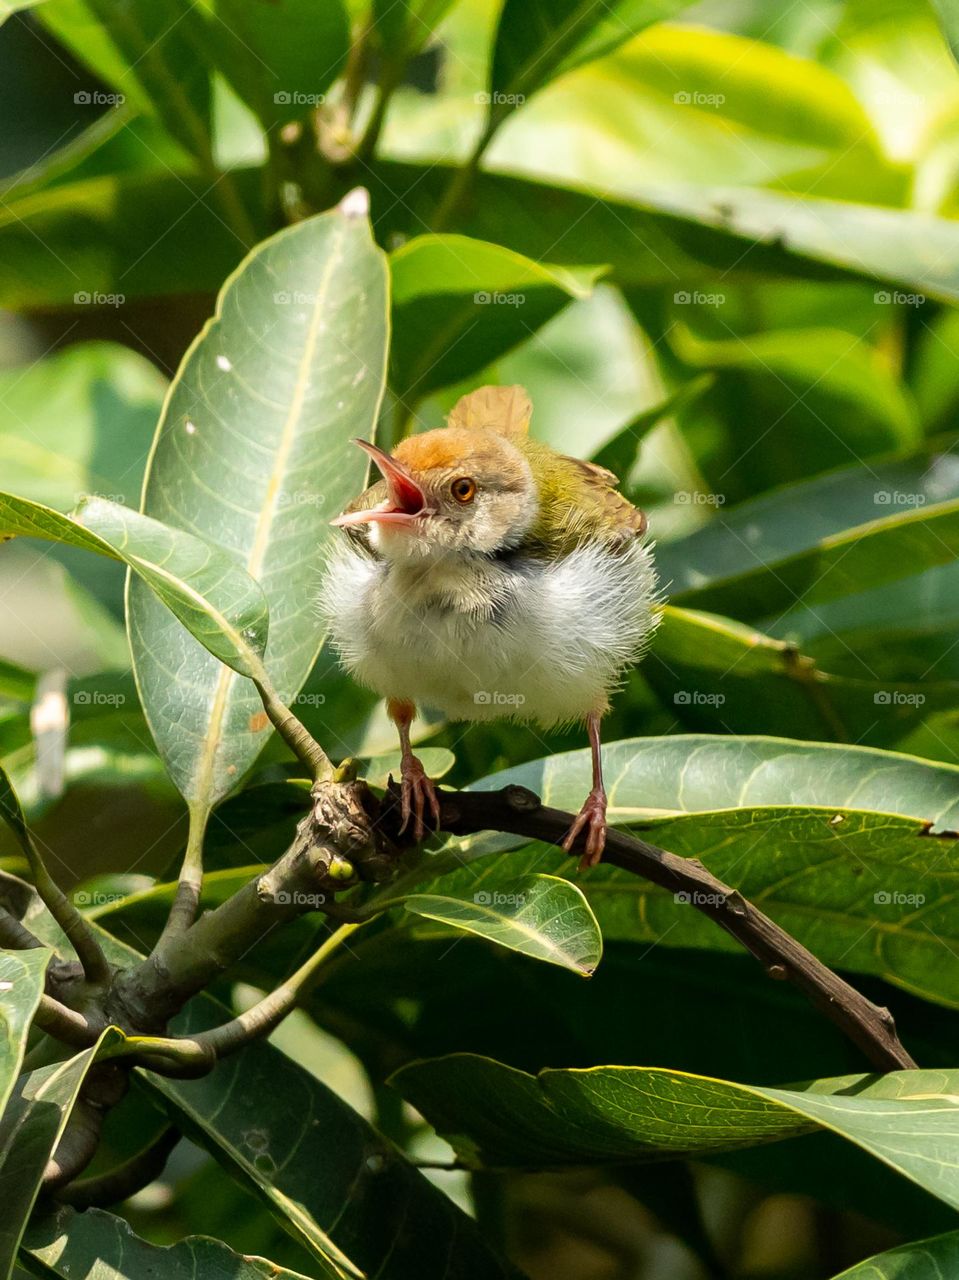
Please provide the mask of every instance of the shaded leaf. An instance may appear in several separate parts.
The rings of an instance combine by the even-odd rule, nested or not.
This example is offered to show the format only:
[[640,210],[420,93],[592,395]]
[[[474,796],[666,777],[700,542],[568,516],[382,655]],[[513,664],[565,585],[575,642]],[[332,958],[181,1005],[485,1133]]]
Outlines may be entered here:
[[79,1091],[101,1048],[107,1048],[119,1038],[119,1032],[108,1030],[96,1045],[68,1059],[21,1076],[0,1121],[0,1190],[4,1211],[0,1224],[0,1276],[7,1280],[14,1266],[20,1241],[39,1191],[46,1165],[54,1153],[78,1097]]
[[31,1022],[43,994],[46,970],[52,954],[46,947],[17,952],[5,951],[0,952],[0,1056],[0,1117],[5,1109],[15,1082],[20,1072]]
[[391,358],[392,378],[402,399],[415,401],[438,387],[449,385],[479,370],[534,333],[571,298],[586,297],[599,269],[570,271],[531,260],[503,247],[457,235],[427,235],[415,238],[390,256],[394,310],[394,328]]
[[[282,698],[292,701],[312,666],[323,639],[314,604],[324,548],[332,534],[329,522],[362,487],[366,460],[349,438],[371,435],[382,391],[387,333],[385,260],[370,238],[362,193],[356,192],[337,209],[290,227],[258,247],[219,295],[216,314],[189,351],[171,387],[148,470],[143,510],[173,526],[212,538],[228,549],[260,584],[270,606],[271,627],[265,663]],[[132,581],[129,600],[129,621],[135,668],[146,713],[163,759],[184,796],[202,811],[231,790],[263,746],[271,730],[254,689],[225,669],[172,623],[152,597]]]
[[[71,1280],[80,1273],[87,1280],[152,1280],[160,1274],[166,1280],[206,1280],[228,1276],[233,1280],[302,1280],[306,1279],[265,1259],[239,1255],[220,1241],[204,1236],[190,1236],[166,1247],[151,1243],[135,1234],[129,1223],[115,1215],[91,1208],[81,1214],[63,1205],[31,1222],[22,1246],[21,1259],[34,1275]],[[342,1273],[330,1270],[324,1273],[334,1277]]]
[[325,92],[341,72],[349,50],[350,38],[348,15],[339,0],[327,0],[319,6],[311,0],[274,0],[268,5],[232,0],[216,0],[210,40],[219,55],[219,66],[236,90],[269,129],[311,113],[323,102]]
[[775,491],[725,511],[688,537],[657,548],[659,573],[671,601],[750,620],[799,605],[808,606],[890,582],[929,567],[954,561],[959,547],[959,459],[946,452],[840,470],[822,477]]
[[959,1267],[959,1232],[951,1232],[937,1237],[900,1246],[861,1262],[837,1275],[834,1280],[940,1280],[956,1272]]
[[403,905],[408,912],[461,929],[528,956],[567,968],[588,978],[595,971],[602,954],[602,937],[592,911],[580,889],[565,879],[541,875],[530,875],[513,878],[503,875],[498,887],[479,889],[468,900],[435,893],[414,893],[404,898]]
[[[763,1088],[654,1068],[598,1067],[585,1070],[544,1070],[535,1077],[473,1055],[460,1054],[408,1066],[392,1077],[392,1082],[452,1144],[462,1159],[474,1167],[632,1161],[733,1150],[822,1128],[848,1139],[953,1207],[959,1206],[959,1172],[948,1155],[959,1136],[959,1072],[917,1070],[819,1080],[791,1089]],[[482,1097],[496,1097],[496,1111],[475,1104]]]

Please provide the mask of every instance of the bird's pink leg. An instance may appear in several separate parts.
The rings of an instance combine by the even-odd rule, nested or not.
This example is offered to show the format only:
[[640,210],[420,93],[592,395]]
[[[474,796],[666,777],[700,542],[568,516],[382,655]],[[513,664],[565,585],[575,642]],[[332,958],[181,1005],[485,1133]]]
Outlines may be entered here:
[[607,829],[607,798],[603,780],[600,736],[601,712],[592,712],[587,719],[587,726],[592,755],[593,786],[577,817],[562,843],[563,848],[569,852],[580,833],[586,828],[587,834],[585,849],[580,862],[580,869],[585,870],[599,863],[604,852]]
[[387,703],[388,714],[397,727],[401,746],[401,799],[402,831],[406,829],[412,816],[414,822],[413,833],[416,841],[421,841],[425,835],[424,813],[427,804],[438,829],[440,818],[440,806],[434,785],[426,773],[421,762],[413,753],[410,740],[410,726],[415,714],[415,704],[405,700],[389,699]]

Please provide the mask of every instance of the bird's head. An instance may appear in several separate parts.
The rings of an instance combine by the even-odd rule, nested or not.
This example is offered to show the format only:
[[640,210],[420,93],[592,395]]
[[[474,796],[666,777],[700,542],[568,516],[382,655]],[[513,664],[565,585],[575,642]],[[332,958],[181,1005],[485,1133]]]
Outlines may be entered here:
[[538,505],[537,488],[529,464],[520,449],[503,435],[479,428],[451,426],[408,438],[399,444],[392,455],[361,439],[354,442],[371,456],[383,478],[332,523],[340,527],[368,526],[370,541],[379,553],[393,560],[466,552],[491,554],[517,545],[535,520]]

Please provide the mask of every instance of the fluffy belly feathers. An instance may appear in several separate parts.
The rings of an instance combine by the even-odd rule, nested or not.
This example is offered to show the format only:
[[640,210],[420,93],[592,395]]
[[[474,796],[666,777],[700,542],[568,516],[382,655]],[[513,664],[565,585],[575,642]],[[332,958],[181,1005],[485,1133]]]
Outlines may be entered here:
[[425,704],[454,719],[530,718],[546,725],[583,718],[591,711],[602,710],[625,667],[638,659],[653,630],[656,581],[650,550],[637,541],[624,552],[613,553],[603,546],[587,543],[558,560],[475,561],[450,563],[450,558],[407,565],[373,559],[351,545],[337,550],[327,571],[320,602],[338,655],[357,679],[381,695]]

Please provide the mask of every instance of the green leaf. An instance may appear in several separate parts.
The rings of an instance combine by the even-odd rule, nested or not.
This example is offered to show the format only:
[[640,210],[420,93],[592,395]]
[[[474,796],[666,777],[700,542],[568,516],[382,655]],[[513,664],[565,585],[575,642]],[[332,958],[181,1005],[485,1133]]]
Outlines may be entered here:
[[[21,1262],[34,1274],[51,1279],[73,1280],[79,1274],[87,1280],[157,1280],[205,1280],[229,1276],[231,1280],[307,1280],[300,1275],[263,1258],[239,1255],[222,1242],[206,1236],[189,1236],[164,1247],[137,1236],[127,1220],[94,1208],[79,1213],[63,1205],[31,1222],[21,1247]],[[344,1273],[326,1268],[323,1274],[334,1277]]]
[[433,893],[413,893],[402,901],[406,911],[468,932],[525,955],[570,969],[588,978],[594,972],[602,955],[602,938],[595,917],[580,889],[564,879],[540,875],[521,876],[515,879],[503,875],[487,888],[477,888],[469,900]]
[[453,4],[455,0],[372,0],[372,9],[376,34],[386,53],[392,57],[400,56],[404,61],[420,50],[430,38],[433,31]]
[[932,6],[938,16],[944,34],[955,59],[959,62],[959,3],[955,0],[931,0]]
[[[959,768],[861,747],[756,737],[678,735],[613,742],[603,747],[612,824],[639,829],[650,841],[679,855],[700,858],[714,875],[740,892],[828,964],[882,977],[939,1004],[959,1005],[959,919],[954,906],[950,860],[959,823]],[[631,875],[602,863],[581,882],[607,942],[617,940],[731,951],[738,947],[699,911]],[[483,790],[514,784],[530,787],[549,805],[576,811],[589,787],[589,752],[576,750],[495,774],[476,785]],[[527,843],[516,837],[486,835],[456,842],[447,866],[471,863],[420,887],[422,891],[468,896],[476,871],[473,859]],[[556,848],[530,845],[488,861],[488,875],[569,874],[570,859]]]
[[4,1208],[0,1226],[0,1278],[8,1280],[15,1262],[20,1241],[38,1193],[46,1166],[55,1151],[78,1097],[79,1091],[99,1052],[117,1041],[121,1034],[109,1028],[97,1044],[64,1061],[31,1072],[19,1078],[16,1090],[0,1118],[0,1194]]
[[[382,393],[388,328],[386,260],[370,239],[363,192],[353,192],[336,210],[296,224],[258,246],[220,293],[216,315],[190,349],[172,385],[158,432],[145,486],[144,509],[152,517],[219,541],[261,585],[270,607],[271,628],[265,664],[282,698],[292,701],[312,666],[323,640],[314,602],[324,550],[333,534],[328,523],[362,487],[367,462],[350,437],[371,438]],[[184,796],[202,811],[231,790],[262,748],[270,729],[254,689],[225,670],[172,622],[135,580],[129,595],[129,623],[137,679],[147,716],[164,760]]]
[[[849,1140],[953,1207],[959,1207],[959,1172],[949,1154],[959,1135],[959,1072],[918,1070],[820,1080],[789,1089],[764,1088],[655,1068],[602,1066],[584,1070],[544,1070],[534,1077],[476,1055],[459,1054],[402,1068],[391,1081],[453,1145],[462,1160],[474,1167],[634,1161],[735,1150],[823,1128]],[[496,1108],[475,1107],[475,1098],[496,1097]]]
[[0,467],[6,489],[62,511],[69,511],[86,495],[97,494],[127,505],[138,502],[145,455],[163,399],[166,381],[151,362],[128,348],[110,343],[93,342],[72,346],[24,368],[10,369],[0,375]]
[[[911,459],[843,469],[804,483],[777,490],[730,510],[685,538],[657,548],[658,571],[672,601],[745,619],[760,617],[798,605],[808,606],[887,583],[935,565],[953,562],[959,549],[959,470],[952,454],[923,454]],[[711,496],[685,493],[676,497],[691,504]]]
[[322,103],[327,89],[343,69],[350,46],[349,18],[340,0],[328,0],[318,5],[312,0],[272,0],[269,5],[238,0],[216,0],[210,42],[218,55],[219,67],[268,130],[310,114]]
[[600,269],[572,270],[533,261],[500,246],[457,235],[426,235],[416,238],[393,253],[390,260],[394,309],[391,378],[403,403],[415,402],[436,388],[454,383],[481,369],[530,336],[572,298],[586,297]]
[[18,795],[4,766],[0,762],[0,817],[12,833],[21,849],[26,850],[29,846],[30,837],[26,820]]
[[[905,175],[887,160],[868,116],[848,84],[834,71],[761,40],[702,27],[660,23],[594,64],[580,69],[535,98],[510,123],[508,134],[491,148],[487,165],[630,198],[637,191],[685,183],[784,188],[793,196],[837,197],[861,203],[896,204],[908,202]],[[418,154],[438,154],[428,131],[428,106],[420,108],[427,130]],[[418,122],[414,114],[405,131],[413,134]]]
[[[827,328],[783,329],[730,338],[720,307],[702,307],[703,313],[718,312],[707,326],[723,337],[707,339],[676,321],[694,295],[680,293],[669,333],[673,348],[683,361],[697,369],[713,371],[717,378],[709,403],[721,412],[728,431],[728,446],[718,457],[710,458],[707,473],[721,493],[725,482],[743,479],[752,493],[779,483],[892,452],[904,452],[922,445],[922,432],[916,411],[878,351],[848,332]],[[801,451],[793,447],[796,439],[804,441]]]
[[959,1270],[959,1232],[951,1232],[936,1237],[903,1245],[872,1257],[840,1273],[833,1280],[943,1280]]
[[665,419],[697,400],[711,388],[714,380],[708,375],[702,375],[683,384],[674,392],[657,404],[639,414],[623,427],[592,456],[593,461],[611,471],[620,479],[620,487],[629,490],[634,479],[633,473],[638,461],[640,448],[644,439],[651,430]]
[[[768,733],[813,740],[855,741],[861,745],[890,746],[899,742],[920,722],[936,712],[954,707],[959,699],[959,679],[944,670],[934,680],[921,674],[931,663],[931,654],[919,651],[913,680],[880,674],[865,662],[850,674],[831,674],[823,658],[818,662],[791,642],[777,639],[719,616],[666,606],[642,671],[671,712],[689,729],[731,733]],[[838,638],[830,648],[830,657],[860,657],[864,641],[860,638]],[[916,636],[908,636],[910,648]],[[885,642],[877,636],[877,647]]]
[[[0,1032],[2,1039],[0,1050],[0,1117],[6,1107],[16,1080],[20,1073],[29,1029],[44,990],[46,970],[52,953],[45,947],[18,952],[0,951]],[[5,811],[4,796],[0,792],[0,807]],[[6,779],[0,774],[0,787]]]
[[0,494],[0,536],[33,536],[71,545],[125,562],[162,605],[169,610],[196,640],[220,660],[249,675],[259,668],[259,657],[266,643],[268,612],[260,589],[229,554],[199,539],[100,497],[84,500],[73,518],[10,494]]
[[[599,201],[593,191],[495,173],[478,173],[469,204],[458,219],[458,231],[507,246],[532,258],[547,257],[570,265],[609,264],[616,283],[666,287],[670,293],[716,285],[784,279],[831,280],[849,276],[896,283],[909,293],[955,301],[959,296],[959,226],[950,218],[847,201],[791,197],[775,191],[729,187],[648,188]],[[442,164],[383,163],[372,186],[378,222],[384,236],[400,230],[412,233],[429,224],[451,176]]]
[[651,24],[671,18],[689,5],[688,0],[554,0],[506,0],[498,26],[493,57],[491,85],[493,111],[499,106],[505,115],[551,79],[608,53]]
[[[181,1129],[207,1149],[244,1190],[257,1195],[282,1227],[309,1250],[326,1273],[382,1275],[383,1280],[418,1280],[426,1274],[445,1275],[454,1257],[462,1280],[491,1280],[514,1275],[487,1247],[474,1222],[354,1110],[321,1081],[266,1041],[255,1041],[199,1081],[172,1080],[138,1069],[138,1083]],[[190,1035],[228,1020],[232,1012],[210,996],[199,994],[171,1024],[171,1034]],[[45,942],[60,947],[63,937],[34,895],[23,920]],[[98,937],[111,964],[128,968],[142,959],[142,953],[97,930]]]
[[[0,247],[7,265],[0,288],[0,303],[11,308],[87,305],[74,299],[102,295],[117,299],[212,290],[237,265],[246,247],[224,228],[223,217],[208,195],[209,181],[190,173],[167,172],[124,172],[82,177],[12,199],[0,211]],[[231,174],[245,205],[253,200],[261,178],[255,170]],[[78,242],[77,225],[84,226],[84,239]]]
[[182,6],[178,0],[132,0],[119,14],[109,0],[49,0],[37,10],[43,24],[98,76],[102,77],[124,96],[132,97],[136,105],[156,115],[170,133],[189,153],[206,161],[211,159],[209,70],[200,53],[205,44],[205,26],[200,9]]

